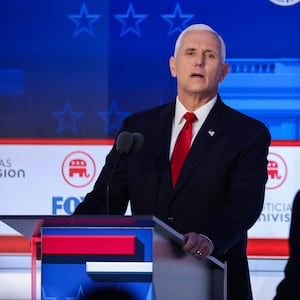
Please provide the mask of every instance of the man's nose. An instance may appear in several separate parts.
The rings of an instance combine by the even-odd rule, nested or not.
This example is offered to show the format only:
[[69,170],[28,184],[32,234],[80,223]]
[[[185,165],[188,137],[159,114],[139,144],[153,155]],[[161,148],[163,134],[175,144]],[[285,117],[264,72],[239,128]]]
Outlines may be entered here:
[[197,66],[204,66],[204,62],[205,64],[204,60],[204,56],[202,55],[200,55],[196,57],[195,64]]

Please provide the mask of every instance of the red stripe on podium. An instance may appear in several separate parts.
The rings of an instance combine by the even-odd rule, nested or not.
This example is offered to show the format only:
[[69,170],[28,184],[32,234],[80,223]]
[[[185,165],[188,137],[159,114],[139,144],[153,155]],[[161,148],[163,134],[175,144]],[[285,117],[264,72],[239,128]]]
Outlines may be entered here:
[[12,235],[2,235],[4,236],[0,236],[0,255],[5,254],[25,254],[30,253],[30,240],[22,236]]
[[257,238],[257,239],[253,238],[249,238],[251,239],[248,239],[247,254],[249,256],[256,256],[277,257],[288,257],[289,255],[289,248],[288,239],[278,239],[274,238],[266,239],[267,238],[261,239]]
[[45,235],[42,238],[42,250],[43,254],[74,254],[78,255],[83,254],[111,255],[135,255],[135,236],[128,235],[128,236],[84,236],[75,235],[69,236]]
[[[247,251],[247,255],[251,257],[285,257],[289,256],[289,252],[288,239],[279,239],[253,238],[249,238],[248,243]],[[21,236],[9,235],[0,235],[0,254],[17,254],[21,253],[30,254],[30,242],[28,239]],[[120,247],[120,245],[117,246]]]

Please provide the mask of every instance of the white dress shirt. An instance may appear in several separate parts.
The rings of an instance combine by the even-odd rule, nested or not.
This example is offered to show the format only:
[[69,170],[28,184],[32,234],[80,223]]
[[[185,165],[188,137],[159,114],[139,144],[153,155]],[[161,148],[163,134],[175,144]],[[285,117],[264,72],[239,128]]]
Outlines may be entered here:
[[[175,114],[172,126],[172,132],[169,157],[171,160],[171,156],[178,136],[185,123],[185,119],[184,116],[187,111],[188,113],[188,111],[179,100],[178,96],[177,95],[175,109]],[[217,94],[214,98],[198,109],[192,112],[197,116],[197,120],[193,122],[192,141],[191,143],[193,143],[195,137],[199,131],[203,124],[207,116],[214,105],[217,99]]]

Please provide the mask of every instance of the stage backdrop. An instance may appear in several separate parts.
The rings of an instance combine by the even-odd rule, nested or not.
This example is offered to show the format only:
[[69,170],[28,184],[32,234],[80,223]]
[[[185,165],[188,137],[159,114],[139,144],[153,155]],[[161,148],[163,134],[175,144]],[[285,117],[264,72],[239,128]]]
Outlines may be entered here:
[[[168,69],[168,61],[173,52],[176,36],[191,23],[207,23],[217,30],[223,37],[227,45],[227,60],[230,65],[230,73],[220,87],[220,92],[225,102],[237,109],[264,122],[271,131],[273,142],[269,157],[270,163],[265,205],[261,217],[251,232],[251,237],[270,238],[286,238],[290,220],[291,201],[299,186],[298,179],[300,124],[300,41],[299,37],[300,19],[300,0],[214,0],[208,1],[184,0],[132,0],[50,0],[2,0],[0,6],[0,181],[0,214],[70,214],[91,188],[103,164],[104,159],[124,118],[134,112],[174,100],[176,93],[176,84]],[[4,234],[8,233],[8,228],[3,228]]]
[[42,0],[2,0],[0,4],[0,115],[0,138],[114,138],[120,124],[130,113],[172,101],[176,95],[176,84],[169,71],[168,62],[178,35],[184,28],[193,23],[207,23],[217,30],[223,37],[227,45],[227,57],[231,67],[230,74],[221,86],[221,93],[225,101],[240,110],[252,115],[265,122],[272,132],[273,139],[299,139],[300,85],[300,41],[299,37],[300,19],[300,0],[213,0],[207,1],[191,0],[187,1],[179,0]]
[[[90,191],[104,163],[105,156],[111,147],[111,141],[107,139],[106,144],[100,140],[91,140],[81,144],[77,141],[67,144],[59,144],[54,142],[46,145],[44,140],[35,141],[36,144],[2,144],[0,148],[0,157],[7,157],[3,162],[7,167],[1,170],[1,181],[6,183],[1,186],[1,215],[71,215],[75,208],[83,199],[86,193]],[[275,141],[270,149],[268,171],[269,176],[266,188],[265,204],[261,215],[258,221],[249,233],[249,238],[271,239],[287,239],[291,214],[292,202],[295,192],[299,187],[300,169],[300,142]],[[2,234],[7,233],[8,228],[2,227]]]

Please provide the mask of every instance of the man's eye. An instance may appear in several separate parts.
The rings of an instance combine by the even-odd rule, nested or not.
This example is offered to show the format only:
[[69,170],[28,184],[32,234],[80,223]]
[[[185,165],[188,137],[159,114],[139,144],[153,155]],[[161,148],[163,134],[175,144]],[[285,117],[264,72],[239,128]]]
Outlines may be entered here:
[[190,50],[192,51],[186,51],[186,53],[188,56],[192,56],[194,53],[194,51]]
[[211,59],[215,58],[215,55],[213,53],[209,52],[207,52],[206,55],[206,57]]

